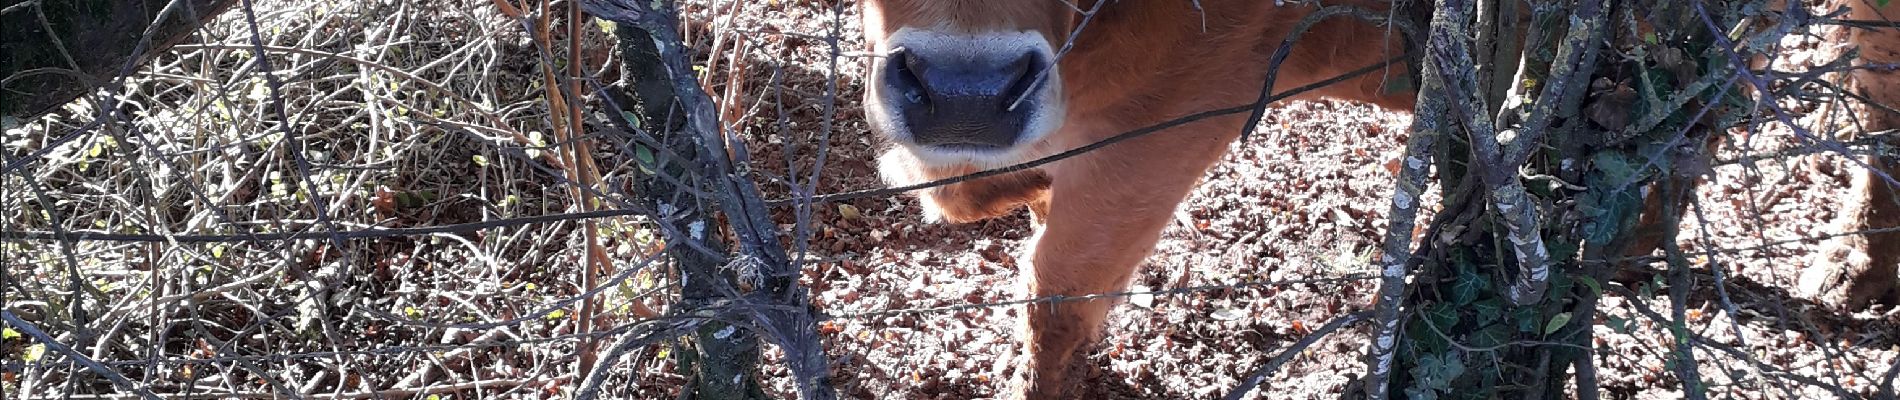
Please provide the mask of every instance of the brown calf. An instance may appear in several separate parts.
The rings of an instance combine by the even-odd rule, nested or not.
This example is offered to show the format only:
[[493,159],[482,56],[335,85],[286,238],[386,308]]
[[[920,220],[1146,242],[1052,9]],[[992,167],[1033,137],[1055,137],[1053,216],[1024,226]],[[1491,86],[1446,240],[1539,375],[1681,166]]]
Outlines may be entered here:
[[[1089,144],[1117,134],[1199,112],[1252,103],[1264,81],[1268,59],[1297,22],[1318,8],[1256,0],[1123,0],[1102,4],[1095,16],[1084,21],[1083,11],[1098,7],[1097,1],[1019,0],[865,0],[861,2],[868,50],[884,56],[871,62],[865,106],[873,131],[896,146],[881,157],[881,172],[892,184],[911,184],[1019,163]],[[1031,296],[1075,296],[1123,290],[1153,248],[1177,206],[1241,131],[1245,116],[1231,115],[1198,121],[1033,169],[930,189],[919,196],[929,219],[960,223],[995,217],[1027,204],[1038,224],[1024,278]],[[1057,398],[1067,389],[1067,372],[1077,351],[1093,341],[1112,303],[1108,300],[1029,305],[1022,332],[1029,360],[1016,397]],[[1275,79],[1275,91],[1306,85],[1402,55],[1404,43],[1396,31],[1353,18],[1332,18],[1313,27],[1294,48]],[[1392,109],[1410,109],[1416,93],[1382,91],[1388,80],[1407,75],[1405,66],[1397,65],[1297,97],[1328,97],[1373,103]],[[1863,207],[1846,217],[1862,225],[1896,226],[1892,189],[1859,176],[1855,187],[1869,197],[1856,202]],[[1889,286],[1900,234],[1864,237],[1847,261],[1883,267],[1889,280],[1878,285],[1883,293]],[[1880,38],[1886,56],[1867,54],[1873,60],[1899,61],[1900,38]],[[1383,11],[1387,4],[1374,0],[1352,0],[1335,3]],[[1882,101],[1900,100],[1894,90],[1868,92]],[[1892,129],[1900,119],[1889,116],[1867,120]],[[1900,82],[1862,71],[1863,82]],[[1067,54],[1057,54],[1084,22]],[[1865,257],[1871,247],[1887,259]],[[1892,169],[1894,159],[1873,161]]]
[[[907,184],[1018,163],[1089,144],[1112,135],[1199,112],[1252,103],[1264,82],[1268,58],[1293,25],[1316,8],[1252,0],[1219,0],[1183,1],[1127,0],[1105,4],[1080,32],[1068,54],[1056,54],[1082,20],[1079,10],[1056,0],[870,0],[862,3],[867,46],[884,57],[872,64],[865,105],[874,131],[898,145],[882,157],[882,172],[892,183]],[[1176,207],[1240,132],[1244,114],[1202,120],[1023,172],[938,187],[919,196],[931,218],[961,223],[997,216],[1027,204],[1039,223],[1024,280],[1033,296],[1074,296],[1122,290],[1152,250]],[[1060,396],[1073,355],[1094,338],[1112,304],[1110,300],[1030,305],[1023,332],[1029,355],[1022,395],[1039,398]],[[1276,90],[1306,85],[1404,54],[1398,34],[1353,18],[1333,18],[1316,26],[1293,51],[1276,78]],[[1305,95],[1344,98],[1409,110],[1415,94],[1381,92],[1382,76],[1404,76],[1400,66]],[[1384,7],[1373,1],[1352,1],[1375,11]],[[1073,5],[1088,10],[1096,2],[1082,1]]]

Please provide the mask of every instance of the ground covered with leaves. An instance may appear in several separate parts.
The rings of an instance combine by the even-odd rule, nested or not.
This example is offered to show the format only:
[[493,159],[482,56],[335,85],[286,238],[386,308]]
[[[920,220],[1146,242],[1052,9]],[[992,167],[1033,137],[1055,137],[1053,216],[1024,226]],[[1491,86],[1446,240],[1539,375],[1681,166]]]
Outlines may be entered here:
[[[125,122],[57,147],[27,173],[5,176],[5,230],[212,234],[426,227],[572,212],[574,193],[542,157],[551,147],[536,41],[487,2],[366,1],[345,5],[260,1],[258,34],[280,51],[268,58],[282,85],[272,88],[246,47],[252,32],[234,12],[137,73],[123,89]],[[479,231],[361,239],[182,243],[7,241],[6,308],[129,378],[162,393],[240,396],[286,393],[356,397],[542,398],[572,396],[579,348],[629,322],[671,290],[659,265],[640,268],[655,237],[635,216],[510,226]],[[1184,205],[1131,292],[1177,291],[1124,296],[1089,364],[1087,398],[1210,398],[1222,396],[1263,363],[1324,323],[1371,307],[1376,283],[1367,279],[1410,115],[1348,102],[1291,102],[1271,109],[1251,142],[1237,143]],[[1683,246],[1701,272],[1688,324],[1721,348],[1696,352],[1711,394],[1735,398],[1824,398],[1871,395],[1900,352],[1891,306],[1853,313],[1821,307],[1793,294],[1794,281],[1831,226],[1851,163],[1828,153],[1750,158],[1807,147],[1786,129],[1770,129],[1726,144],[1699,194],[1701,211],[1683,223]],[[809,229],[806,277],[817,307],[834,317],[820,325],[841,393],[850,398],[962,399],[998,397],[1014,372],[1019,308],[989,304],[1025,298],[1017,281],[1030,228],[1026,215],[963,225],[925,224],[914,200],[892,196],[820,205],[803,225],[789,209],[776,217],[789,231]],[[882,187],[874,160],[880,148],[858,112],[864,58],[856,13],[827,1],[700,2],[688,6],[697,61],[762,177],[807,174],[822,153],[819,194]],[[1607,295],[1597,329],[1597,364],[1603,388],[1612,398],[1678,398],[1667,326],[1644,317],[1640,310],[1668,310],[1663,290],[1636,284],[1629,295]],[[1354,388],[1368,339],[1366,326],[1355,324],[1309,346],[1256,390],[1250,398],[1334,398]],[[11,333],[0,339],[7,392],[37,397],[116,391],[103,378],[68,364],[38,341]],[[629,353],[609,377],[605,396],[673,399],[687,378],[674,369],[675,348],[658,344]],[[572,305],[590,228],[626,277],[600,295],[608,306],[587,331]],[[42,120],[7,128],[4,145],[11,158],[29,153],[90,122],[100,97]],[[602,198],[621,199],[642,155],[602,135],[590,143],[606,176]],[[1783,68],[1807,68],[1826,62],[1813,38],[1797,38]],[[792,384],[782,367],[765,367],[769,392],[789,398]],[[590,71],[612,71],[608,55],[588,50],[581,62]],[[611,36],[587,28],[588,49],[608,49]],[[283,132],[297,134],[311,149],[295,155]],[[787,184],[762,182],[769,198],[789,195]],[[589,123],[603,132],[610,114],[598,112]],[[289,112],[281,119],[268,110],[278,97]],[[1484,351],[1471,351],[1461,362],[1486,363]],[[1724,271],[1724,290],[1717,292],[1711,267]]]

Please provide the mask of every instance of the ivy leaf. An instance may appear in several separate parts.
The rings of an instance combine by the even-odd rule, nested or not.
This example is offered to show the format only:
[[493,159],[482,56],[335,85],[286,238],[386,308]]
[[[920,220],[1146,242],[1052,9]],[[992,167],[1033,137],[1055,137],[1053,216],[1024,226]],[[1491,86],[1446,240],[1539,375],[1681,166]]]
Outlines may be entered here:
[[1436,391],[1432,389],[1419,387],[1415,386],[1410,388],[1405,389],[1406,397],[1410,399],[1431,400],[1436,400],[1437,398]]
[[1446,358],[1441,364],[1439,371],[1439,379],[1436,384],[1443,385],[1438,389],[1449,389],[1450,382],[1461,376],[1466,369],[1461,357],[1459,353],[1449,353]]
[[1465,367],[1459,353],[1429,354],[1420,357],[1417,364],[1409,371],[1416,380],[1412,389],[1417,389],[1419,393],[1441,391],[1450,389],[1450,383],[1465,372]]
[[1428,308],[1424,317],[1430,319],[1430,322],[1440,330],[1449,331],[1458,323],[1459,319],[1457,307],[1448,303],[1438,303]]
[[1536,324],[1538,320],[1537,315],[1537,309],[1530,307],[1515,308],[1512,312],[1512,319],[1516,321],[1518,331],[1523,332],[1533,332],[1536,328]]
[[1593,165],[1604,174],[1606,182],[1630,183],[1635,181],[1638,166],[1619,153],[1615,152],[1601,152],[1593,156]]
[[1477,318],[1476,322],[1480,325],[1487,325],[1498,320],[1503,312],[1503,303],[1498,299],[1494,297],[1475,302],[1471,306],[1475,313]]
[[1452,299],[1453,303],[1461,305],[1469,304],[1476,300],[1483,289],[1489,286],[1488,277],[1476,273],[1469,270],[1460,269],[1459,276],[1451,289]]
[[1470,344],[1474,347],[1488,348],[1500,346],[1509,341],[1510,337],[1510,327],[1503,324],[1493,324],[1475,332],[1470,336],[1471,340]]
[[1572,319],[1572,312],[1564,312],[1556,315],[1547,323],[1544,329],[1544,334],[1547,335],[1554,333],[1556,330],[1560,329]]

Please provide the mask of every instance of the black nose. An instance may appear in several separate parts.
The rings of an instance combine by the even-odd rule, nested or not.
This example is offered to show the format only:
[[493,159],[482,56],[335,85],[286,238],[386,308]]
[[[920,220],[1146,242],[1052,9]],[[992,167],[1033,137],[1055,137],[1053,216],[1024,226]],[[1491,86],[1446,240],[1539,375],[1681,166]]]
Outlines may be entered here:
[[1040,86],[1048,63],[1039,53],[1026,53],[1011,60],[1000,62],[952,56],[928,58],[902,48],[889,53],[884,62],[884,84],[892,105],[908,127],[913,143],[922,146],[973,149],[1002,149],[1014,145],[1038,105],[1040,96],[1033,96]]

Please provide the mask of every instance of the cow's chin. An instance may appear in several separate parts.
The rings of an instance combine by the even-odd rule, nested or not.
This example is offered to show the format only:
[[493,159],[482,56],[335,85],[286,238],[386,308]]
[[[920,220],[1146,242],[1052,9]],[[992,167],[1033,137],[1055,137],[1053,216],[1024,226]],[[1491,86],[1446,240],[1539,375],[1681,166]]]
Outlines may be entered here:
[[893,187],[913,185],[979,171],[1009,166],[1032,160],[1029,146],[1021,145],[1000,151],[984,150],[940,149],[923,146],[899,144],[886,149],[879,157],[879,172],[884,181]]
[[915,144],[902,144],[891,150],[905,152],[917,160],[920,166],[937,168],[970,167],[980,170],[984,170],[1004,167],[1028,161],[1028,157],[1030,145],[1020,144],[1005,148],[984,148],[980,149],[913,145]]

